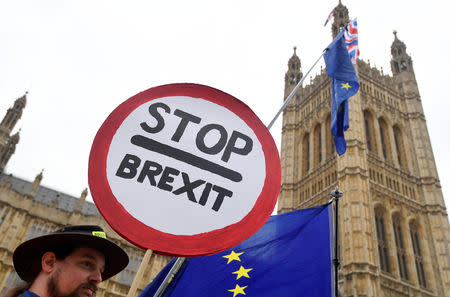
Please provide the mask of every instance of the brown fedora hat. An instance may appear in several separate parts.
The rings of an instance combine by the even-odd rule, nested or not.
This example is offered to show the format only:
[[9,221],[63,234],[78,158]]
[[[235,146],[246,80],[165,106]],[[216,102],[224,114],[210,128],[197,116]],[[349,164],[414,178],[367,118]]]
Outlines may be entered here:
[[125,268],[128,264],[129,260],[128,256],[124,250],[110,240],[106,239],[106,235],[101,227],[93,225],[83,225],[79,226],[68,226],[49,234],[31,239],[20,244],[15,250],[13,256],[13,261],[15,269],[19,276],[26,281],[31,283],[40,271],[40,260],[43,254],[48,251],[54,251],[62,248],[79,247],[84,246],[96,249],[105,256],[105,269],[102,275],[102,279],[105,280],[116,274]]

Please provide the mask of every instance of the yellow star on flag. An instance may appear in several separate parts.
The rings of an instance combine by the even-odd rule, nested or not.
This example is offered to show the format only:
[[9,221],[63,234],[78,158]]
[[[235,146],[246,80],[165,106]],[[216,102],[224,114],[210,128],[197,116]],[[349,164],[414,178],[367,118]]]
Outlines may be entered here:
[[227,264],[228,264],[234,260],[241,261],[239,257],[239,256],[243,254],[243,252],[239,253],[235,253],[234,251],[230,251],[232,252],[228,255],[222,256],[223,258],[227,258],[228,260]]
[[249,286],[241,287],[237,284],[236,285],[235,289],[228,290],[228,291],[233,292],[233,297],[234,297],[239,294],[241,294],[246,295],[244,291],[244,289],[248,287]]
[[244,277],[250,278],[248,274],[249,271],[253,270],[252,268],[248,269],[246,269],[242,266],[241,265],[239,270],[232,273],[233,274],[237,274],[237,279],[238,279],[243,276],[246,276]]
[[349,87],[350,89],[351,87],[347,81],[345,84],[343,83],[340,84],[342,85],[341,88],[345,88],[348,92]]

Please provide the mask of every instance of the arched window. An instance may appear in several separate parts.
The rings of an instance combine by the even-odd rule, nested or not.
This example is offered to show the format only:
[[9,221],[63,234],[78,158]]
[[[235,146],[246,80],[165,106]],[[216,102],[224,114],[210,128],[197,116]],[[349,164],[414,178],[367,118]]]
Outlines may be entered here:
[[290,79],[289,80],[291,85],[295,84],[295,77],[292,73],[290,76]]
[[390,144],[388,131],[388,127],[384,119],[380,118],[379,121],[380,134],[382,149],[383,157],[386,159],[390,160],[391,158]]
[[309,134],[310,133],[306,133],[303,138],[302,143],[302,170],[303,174],[304,174],[309,171],[310,167],[309,157],[310,153]]
[[402,233],[401,222],[400,217],[397,215],[393,217],[393,226],[396,246],[397,254],[398,265],[399,267],[400,277],[406,280],[408,280],[408,276],[406,260],[406,254]]
[[328,115],[325,122],[325,132],[326,148],[326,154],[327,158],[331,157],[334,154],[335,150],[333,137],[331,133],[331,117],[332,116]]
[[378,245],[378,251],[379,255],[380,267],[381,270],[386,272],[390,272],[389,266],[388,253],[388,247],[385,230],[385,226],[384,213],[382,209],[378,208],[376,209],[375,210],[375,215],[376,229]]
[[368,151],[371,152],[376,153],[377,149],[376,148],[376,143],[374,140],[375,135],[374,131],[373,118],[370,112],[366,110],[364,112],[364,118],[365,130],[367,145]]
[[393,62],[395,72],[398,73],[400,71],[399,66],[397,62]]
[[322,153],[321,155],[322,147],[322,142],[321,127],[318,123],[314,129],[314,164],[315,166],[319,165],[322,160]]
[[403,140],[402,133],[399,127],[397,125],[393,127],[395,144],[397,154],[398,158],[398,162],[401,167],[406,167],[407,165],[405,148]]
[[423,262],[422,253],[419,241],[419,237],[417,225],[415,223],[411,223],[410,226],[410,232],[414,255],[417,274],[419,283],[420,286],[426,288],[427,286],[425,275]]

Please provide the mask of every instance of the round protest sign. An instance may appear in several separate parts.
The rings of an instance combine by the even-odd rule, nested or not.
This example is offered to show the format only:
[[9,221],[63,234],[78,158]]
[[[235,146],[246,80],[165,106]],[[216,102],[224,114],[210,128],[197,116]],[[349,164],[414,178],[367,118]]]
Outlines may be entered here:
[[268,130],[247,105],[232,96],[221,91],[207,86],[186,83],[165,85],[149,89],[130,98],[115,109],[101,126],[93,142],[89,160],[89,184],[94,201],[101,214],[116,232],[137,246],[164,254],[183,256],[198,256],[216,253],[238,244],[252,235],[264,224],[273,211],[280,188],[281,178],[281,167],[277,148]]

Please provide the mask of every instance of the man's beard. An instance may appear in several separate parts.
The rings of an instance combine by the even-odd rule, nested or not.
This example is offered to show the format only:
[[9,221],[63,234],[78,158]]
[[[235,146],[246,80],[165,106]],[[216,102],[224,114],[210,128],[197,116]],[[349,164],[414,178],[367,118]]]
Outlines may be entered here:
[[61,294],[57,286],[58,277],[59,275],[59,271],[55,271],[54,275],[50,277],[48,284],[48,288],[49,296],[52,297],[81,297],[80,292],[83,288],[87,287],[93,290],[94,294],[90,297],[94,297],[96,295],[97,287],[96,285],[89,283],[83,283],[76,288],[75,290],[70,293],[65,295]]

